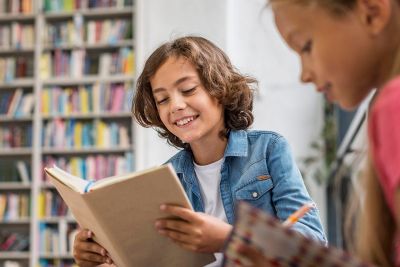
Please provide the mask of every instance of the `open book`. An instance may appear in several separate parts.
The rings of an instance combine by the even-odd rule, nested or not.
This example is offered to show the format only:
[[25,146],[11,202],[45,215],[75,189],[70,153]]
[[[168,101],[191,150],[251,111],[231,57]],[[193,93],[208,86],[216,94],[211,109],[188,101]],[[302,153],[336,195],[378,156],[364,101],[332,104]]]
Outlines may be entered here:
[[172,166],[168,164],[139,172],[106,178],[93,182],[74,176],[56,167],[44,169],[46,173],[72,212],[74,216],[82,228],[89,229],[94,232],[95,240],[107,250],[118,267],[139,266],[155,266],[159,267],[174,266],[203,266],[215,260],[213,254],[204,254],[191,252],[183,249],[158,233],[154,227],[156,219],[167,217],[160,210],[160,204],[173,204],[193,209]]
[[261,252],[269,262],[269,266],[274,266],[291,267],[289,266],[304,267],[316,266],[321,267],[371,267],[371,265],[362,262],[357,258],[349,254],[342,250],[332,247],[327,247],[317,241],[311,239],[285,226],[274,217],[244,202],[240,202],[238,205],[236,222],[225,249],[225,259],[224,266],[229,267],[250,266],[250,261],[236,252],[239,244],[249,244],[253,246]]

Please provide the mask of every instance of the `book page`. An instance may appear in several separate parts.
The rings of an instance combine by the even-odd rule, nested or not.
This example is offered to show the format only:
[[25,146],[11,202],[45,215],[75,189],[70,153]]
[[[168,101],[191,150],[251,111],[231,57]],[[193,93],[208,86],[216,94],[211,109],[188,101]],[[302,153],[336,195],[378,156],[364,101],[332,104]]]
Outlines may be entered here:
[[90,181],[89,180],[85,180],[76,176],[73,175],[61,169],[54,165],[54,167],[50,168],[45,168],[45,171],[54,178],[58,180],[65,185],[69,187],[75,191],[79,193],[84,193],[86,187]]
[[145,170],[127,174],[118,175],[105,178],[96,181],[94,184],[90,186],[90,190],[95,190],[113,184],[129,179],[136,177],[141,176],[147,173],[150,173],[161,167],[154,167]]
[[333,266],[338,267],[365,267],[372,266],[362,262],[357,258],[340,249],[325,246],[319,242],[306,237],[300,233],[282,225],[283,224],[271,215],[244,202],[240,202],[238,206],[238,217],[226,248],[225,251],[225,267],[238,266],[251,266],[251,262],[246,258],[236,253],[237,249],[240,244],[249,244],[260,250],[268,261],[269,266],[288,266],[304,267],[308,266],[329,267]]

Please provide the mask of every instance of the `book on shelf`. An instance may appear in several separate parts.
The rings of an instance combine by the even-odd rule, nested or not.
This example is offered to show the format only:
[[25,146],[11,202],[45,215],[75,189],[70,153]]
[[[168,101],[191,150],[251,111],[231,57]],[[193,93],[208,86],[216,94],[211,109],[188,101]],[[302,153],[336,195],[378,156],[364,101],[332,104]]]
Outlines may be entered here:
[[326,246],[320,242],[309,238],[300,233],[295,231],[284,225],[273,216],[245,202],[239,202],[237,209],[237,218],[225,249],[225,258],[224,267],[239,266],[251,266],[251,262],[245,257],[237,253],[237,249],[239,245],[244,244],[252,246],[263,254],[266,260],[266,266],[287,266],[306,267],[311,266],[326,267],[330,266],[341,267],[371,267],[371,265],[364,263],[357,258],[340,249]]
[[27,251],[29,248],[29,235],[22,233],[11,232],[3,231],[5,232],[0,232],[0,251]]
[[26,162],[19,160],[16,163],[16,167],[18,171],[19,176],[21,180],[22,184],[29,185],[30,183],[28,168]]
[[2,181],[3,182],[11,182],[20,183],[26,185],[30,184],[30,165],[27,161],[19,160],[15,161],[14,159],[3,159],[0,163],[0,185]]
[[11,221],[25,219],[29,218],[29,203],[30,205],[29,195],[25,193],[5,193],[7,194],[0,193],[0,221]]
[[160,210],[160,204],[173,204],[192,209],[191,205],[180,182],[173,169],[172,165],[168,164],[138,172],[106,178],[96,181],[85,180],[70,174],[56,167],[45,168],[45,172],[71,210],[73,215],[81,226],[93,231],[95,241],[102,245],[109,253],[118,267],[129,266],[203,266],[215,260],[214,256],[210,254],[196,253],[185,250],[157,233],[154,224],[157,219],[167,217]]

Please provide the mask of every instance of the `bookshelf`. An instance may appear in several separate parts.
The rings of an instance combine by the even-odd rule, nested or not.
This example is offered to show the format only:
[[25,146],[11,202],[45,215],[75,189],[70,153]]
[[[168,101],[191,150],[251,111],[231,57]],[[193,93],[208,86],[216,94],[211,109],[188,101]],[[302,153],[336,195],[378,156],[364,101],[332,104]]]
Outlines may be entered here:
[[81,177],[98,179],[105,176],[134,171],[134,125],[130,111],[130,106],[133,94],[135,67],[134,52],[135,5],[134,0],[2,0],[0,4],[0,227],[0,266],[74,266],[71,250],[72,241],[76,232],[77,224],[52,185],[48,183],[43,172],[43,167],[54,163]]

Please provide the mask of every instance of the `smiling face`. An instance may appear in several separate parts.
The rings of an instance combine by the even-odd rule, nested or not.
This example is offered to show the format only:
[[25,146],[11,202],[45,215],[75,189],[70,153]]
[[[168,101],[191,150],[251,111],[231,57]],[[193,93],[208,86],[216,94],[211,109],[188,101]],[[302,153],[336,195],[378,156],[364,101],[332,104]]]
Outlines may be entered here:
[[314,83],[318,91],[324,93],[329,101],[337,102],[342,108],[350,109],[356,107],[367,95],[376,84],[376,70],[378,57],[375,52],[374,42],[368,30],[357,15],[357,8],[342,15],[334,15],[326,9],[314,4],[308,6],[290,3],[291,1],[277,1],[272,4],[276,24],[280,33],[289,46],[300,56],[302,68],[301,81]]
[[214,141],[220,139],[219,132],[224,129],[224,121],[222,105],[218,103],[217,99],[211,97],[202,84],[199,76],[194,66],[189,61],[182,57],[170,57],[156,72],[150,79],[153,95],[161,121],[169,131],[183,141],[192,145],[197,144],[209,144]]

